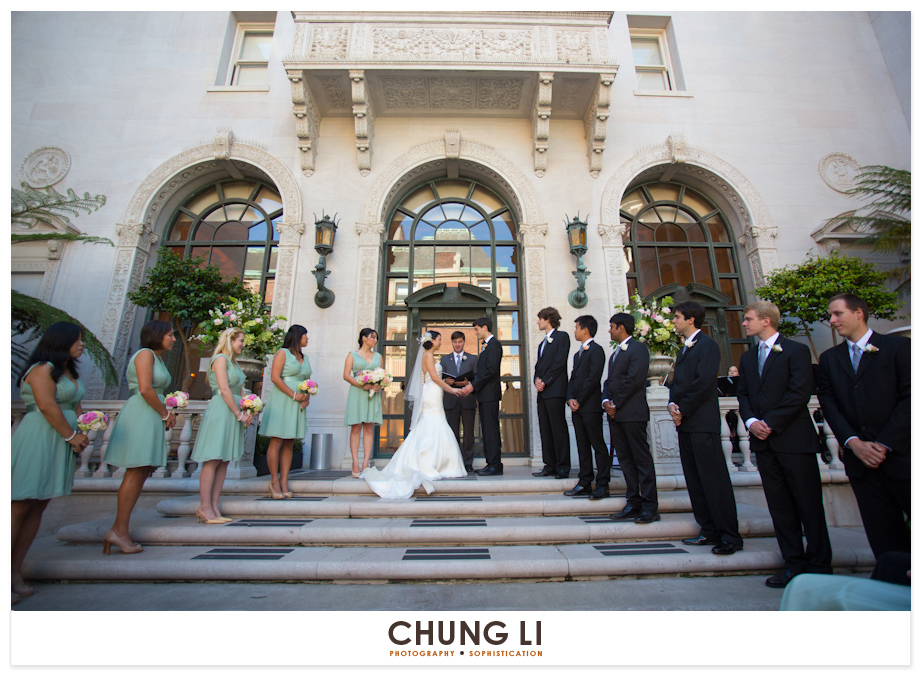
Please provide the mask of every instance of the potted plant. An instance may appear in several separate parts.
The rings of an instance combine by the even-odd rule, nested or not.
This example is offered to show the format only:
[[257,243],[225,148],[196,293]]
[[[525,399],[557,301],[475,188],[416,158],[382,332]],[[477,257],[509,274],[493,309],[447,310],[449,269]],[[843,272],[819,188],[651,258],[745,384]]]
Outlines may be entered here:
[[[656,384],[669,372],[675,356],[682,347],[682,339],[677,333],[672,320],[670,307],[675,303],[670,295],[665,297],[658,302],[645,303],[637,292],[628,306],[618,305],[616,309],[621,309],[633,315],[636,320],[635,332],[632,337],[638,341],[646,344],[650,353],[650,362],[648,377],[649,383]],[[613,341],[610,346],[616,346]]]

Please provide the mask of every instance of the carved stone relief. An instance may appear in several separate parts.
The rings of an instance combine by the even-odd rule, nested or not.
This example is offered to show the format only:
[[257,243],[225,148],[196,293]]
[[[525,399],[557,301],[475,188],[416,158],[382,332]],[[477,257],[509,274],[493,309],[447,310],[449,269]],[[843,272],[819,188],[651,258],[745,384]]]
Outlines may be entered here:
[[515,110],[520,106],[524,80],[515,78],[485,78],[479,80],[478,102],[478,108],[488,110]]
[[44,146],[35,150],[26,157],[20,165],[19,176],[21,181],[35,188],[43,188],[51,186],[61,181],[69,171],[71,160],[69,153],[62,148],[55,146]]
[[369,173],[371,166],[374,115],[367,89],[364,70],[349,70],[349,76],[352,82],[352,92],[353,112],[355,120],[355,130],[358,166],[361,175],[366,177]]
[[399,77],[401,78],[382,78],[381,82],[383,89],[385,103],[387,108],[405,109],[425,108],[429,107],[427,82],[426,78]]
[[437,109],[471,109],[476,107],[476,81],[472,78],[430,78],[428,82],[430,107]]
[[325,27],[315,26],[313,30],[310,51],[310,58],[320,60],[341,60],[347,57],[349,29],[345,27]]
[[303,77],[303,70],[288,70],[287,74],[291,84],[292,92],[293,112],[295,119],[295,131],[297,138],[297,145],[301,158],[301,169],[304,176],[309,177],[313,175],[320,128],[320,115]]
[[535,104],[532,115],[532,121],[534,169],[537,177],[543,178],[547,166],[549,142],[550,119],[552,112],[552,93],[554,74],[550,72],[541,72],[538,76],[538,86]]
[[554,35],[557,52],[556,57],[559,61],[588,64],[594,60],[591,42],[592,34],[586,31],[562,30],[556,30]]
[[594,96],[585,113],[584,121],[590,175],[594,178],[598,178],[602,169],[602,161],[607,131],[607,121],[609,117],[610,95],[611,87],[616,73],[600,74]]
[[822,157],[819,163],[819,171],[822,178],[827,185],[836,191],[846,194],[852,193],[857,188],[857,179],[860,167],[859,163],[852,157],[843,153],[831,153]]
[[317,77],[329,108],[339,110],[346,110],[350,108],[352,104],[349,93],[345,88],[345,84],[340,77]]

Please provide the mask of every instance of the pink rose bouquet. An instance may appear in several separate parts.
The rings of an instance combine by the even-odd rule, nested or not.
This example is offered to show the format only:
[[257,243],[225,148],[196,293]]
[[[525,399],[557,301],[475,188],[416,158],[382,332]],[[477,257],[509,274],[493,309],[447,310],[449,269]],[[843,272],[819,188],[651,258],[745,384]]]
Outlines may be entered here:
[[175,409],[181,409],[188,406],[189,398],[188,392],[176,391],[166,395],[164,402],[167,407]]
[[241,398],[239,401],[240,408],[245,412],[256,414],[260,412],[263,406],[262,400],[256,394],[250,394]]
[[318,391],[318,384],[314,381],[312,379],[308,379],[301,382],[298,386],[298,390],[302,392],[307,393],[311,395],[316,395]]
[[78,419],[78,429],[83,432],[105,430],[108,422],[108,416],[99,411],[89,411],[82,414]]
[[[372,370],[364,370],[359,372],[355,378],[363,385],[369,384],[384,387],[388,386],[391,382],[392,378],[388,372],[382,368],[379,367]],[[372,390],[368,392],[368,397],[372,398],[376,392]]]

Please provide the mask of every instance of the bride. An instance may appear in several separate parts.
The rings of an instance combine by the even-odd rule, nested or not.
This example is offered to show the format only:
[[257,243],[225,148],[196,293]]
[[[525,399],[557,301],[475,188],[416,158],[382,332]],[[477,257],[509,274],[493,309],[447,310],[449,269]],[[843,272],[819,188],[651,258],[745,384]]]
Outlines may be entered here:
[[458,443],[446,419],[443,406],[443,392],[459,396],[459,390],[452,388],[441,379],[441,366],[435,362],[434,353],[441,345],[441,335],[435,331],[428,331],[419,340],[422,347],[407,381],[405,400],[413,405],[410,432],[383,471],[370,467],[360,474],[376,494],[385,499],[404,499],[410,497],[420,485],[429,493],[435,491],[431,481],[467,475]]

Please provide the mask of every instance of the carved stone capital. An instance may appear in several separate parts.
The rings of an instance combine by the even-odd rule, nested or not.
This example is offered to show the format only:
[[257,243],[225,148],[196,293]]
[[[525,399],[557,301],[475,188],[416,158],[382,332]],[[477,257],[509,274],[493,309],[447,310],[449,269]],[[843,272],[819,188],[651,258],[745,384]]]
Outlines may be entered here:
[[148,228],[142,223],[119,224],[115,225],[117,239],[116,243],[118,247],[136,247],[140,249],[145,253],[149,252],[150,246],[159,240],[159,235]]
[[304,223],[299,223],[281,222],[275,226],[280,235],[280,246],[299,246],[300,239],[305,229]]
[[355,230],[359,237],[359,246],[370,246],[379,247],[382,242],[382,236],[385,230],[385,226],[381,221],[374,223],[356,223]]
[[603,224],[599,224],[598,229],[602,239],[602,245],[605,247],[622,247],[623,243],[623,236],[626,232],[626,227],[622,224],[613,224],[609,225]]
[[548,227],[547,223],[525,223],[519,225],[517,237],[518,241],[525,247],[534,246],[545,246],[545,237]]

